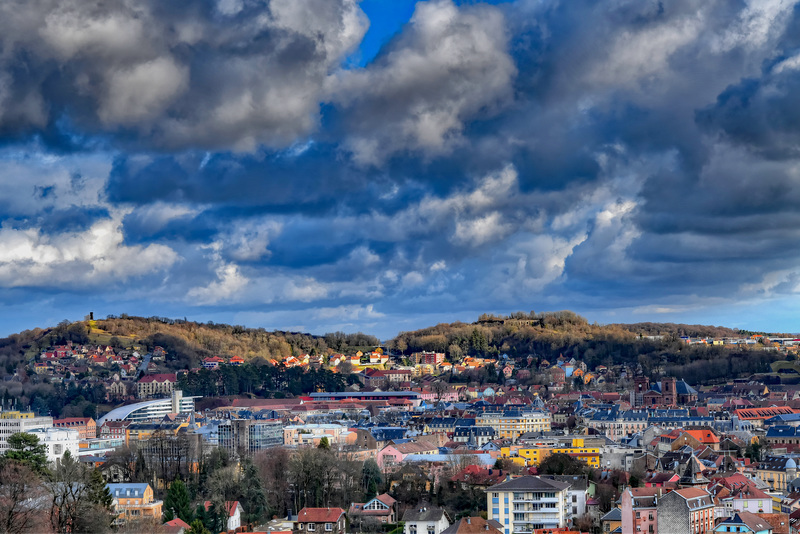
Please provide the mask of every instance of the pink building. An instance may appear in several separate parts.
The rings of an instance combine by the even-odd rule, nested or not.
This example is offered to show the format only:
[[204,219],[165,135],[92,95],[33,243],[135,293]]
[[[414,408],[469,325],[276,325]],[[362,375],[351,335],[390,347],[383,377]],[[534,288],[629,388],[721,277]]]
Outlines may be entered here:
[[621,498],[622,532],[627,533],[632,533],[639,532],[650,533],[657,532],[657,509],[658,501],[662,494],[662,488],[629,488],[622,493]]

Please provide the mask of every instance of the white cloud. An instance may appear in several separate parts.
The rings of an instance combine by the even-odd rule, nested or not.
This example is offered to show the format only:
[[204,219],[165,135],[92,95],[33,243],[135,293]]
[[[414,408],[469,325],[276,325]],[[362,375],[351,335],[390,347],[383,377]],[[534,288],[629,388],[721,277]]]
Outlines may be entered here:
[[6,287],[35,286],[56,286],[64,288],[119,283],[131,278],[164,270],[179,260],[177,253],[167,246],[157,244],[129,246],[124,244],[121,222],[125,212],[118,211],[109,219],[100,219],[85,231],[56,234],[46,234],[36,228],[22,229],[0,228],[0,284]]

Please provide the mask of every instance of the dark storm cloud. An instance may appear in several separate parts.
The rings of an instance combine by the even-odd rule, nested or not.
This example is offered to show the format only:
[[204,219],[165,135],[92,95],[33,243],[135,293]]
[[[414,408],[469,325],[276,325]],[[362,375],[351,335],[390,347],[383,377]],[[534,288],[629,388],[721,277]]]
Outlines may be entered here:
[[197,147],[252,149],[261,144],[284,145],[315,129],[325,76],[359,43],[367,23],[354,1],[311,0],[300,2],[277,0],[267,3],[250,0],[213,2],[200,0],[178,4],[144,0],[108,3],[75,0],[32,2],[18,1],[4,2],[0,8],[0,134],[15,139],[39,133],[46,141],[63,144],[73,140],[69,131],[110,135],[125,146],[165,149]]

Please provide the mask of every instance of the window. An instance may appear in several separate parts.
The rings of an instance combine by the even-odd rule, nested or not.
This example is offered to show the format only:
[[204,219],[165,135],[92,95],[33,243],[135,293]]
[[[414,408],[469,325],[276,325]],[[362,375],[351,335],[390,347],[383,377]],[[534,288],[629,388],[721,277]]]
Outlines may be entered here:
[[328,532],[332,531],[333,530],[332,525],[331,523],[325,523],[325,531]]
[[307,531],[315,531],[315,525],[314,523],[310,523],[309,522]]
[[298,525],[298,529],[301,530],[305,529],[304,528],[304,524],[303,523],[299,523]]

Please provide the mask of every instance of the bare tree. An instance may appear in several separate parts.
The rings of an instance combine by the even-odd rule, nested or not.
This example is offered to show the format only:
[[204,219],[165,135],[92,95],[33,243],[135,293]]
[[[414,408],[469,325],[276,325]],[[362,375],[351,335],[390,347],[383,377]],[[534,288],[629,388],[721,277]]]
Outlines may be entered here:
[[0,531],[11,534],[20,534],[28,532],[40,532],[43,527],[41,519],[42,511],[41,507],[43,492],[43,488],[40,480],[34,472],[26,466],[12,461],[5,461],[0,468]]

